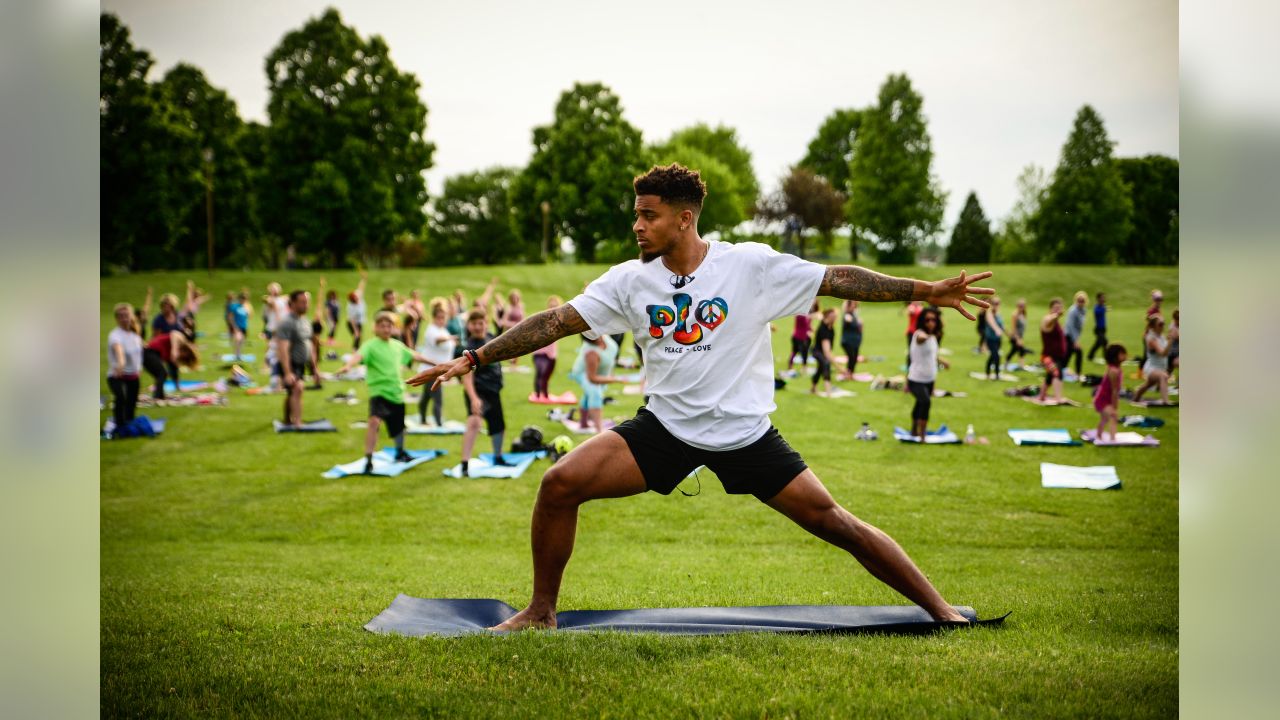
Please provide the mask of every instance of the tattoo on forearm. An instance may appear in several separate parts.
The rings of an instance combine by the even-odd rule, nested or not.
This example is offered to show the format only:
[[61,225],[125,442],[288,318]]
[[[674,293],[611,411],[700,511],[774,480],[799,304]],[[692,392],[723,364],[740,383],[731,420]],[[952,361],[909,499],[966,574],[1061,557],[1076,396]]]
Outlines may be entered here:
[[480,351],[484,363],[498,362],[527,354],[546,346],[561,338],[588,330],[588,325],[571,305],[566,304],[559,307],[538,313],[527,318],[487,344]]
[[862,301],[904,301],[912,299],[915,286],[915,280],[890,276],[856,266],[829,266],[818,292],[819,295]]

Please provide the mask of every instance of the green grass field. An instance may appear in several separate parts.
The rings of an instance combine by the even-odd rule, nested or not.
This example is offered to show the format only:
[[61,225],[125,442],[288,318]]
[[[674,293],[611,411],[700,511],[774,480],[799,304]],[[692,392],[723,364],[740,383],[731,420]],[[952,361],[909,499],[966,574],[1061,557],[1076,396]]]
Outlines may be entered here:
[[[945,341],[954,368],[940,373],[938,387],[969,392],[969,397],[936,399],[931,424],[974,425],[990,446],[915,447],[884,438],[909,420],[910,396],[845,382],[857,397],[831,400],[809,396],[803,378],[778,393],[774,422],[846,508],[895,536],[953,604],[974,606],[983,617],[1014,611],[1004,627],[917,637],[743,635],[704,638],[532,632],[508,637],[413,639],[372,635],[361,628],[400,592],[421,597],[494,597],[521,607],[530,594],[529,515],[545,460],[517,480],[449,480],[439,471],[457,458],[461,437],[410,437],[410,448],[439,447],[451,455],[394,478],[321,479],[320,472],[361,455],[363,431],[347,428],[366,414],[364,386],[338,382],[306,394],[306,417],[330,417],[340,433],[281,437],[269,429],[281,399],[231,390],[229,407],[143,409],[170,422],[159,439],[105,442],[101,446],[101,707],[104,716],[555,717],[1169,717],[1178,713],[1178,410],[1163,410],[1158,449],[1018,448],[1004,434],[1009,427],[1089,427],[1096,423],[1087,388],[1067,387],[1084,408],[1042,408],[1001,395],[1009,384],[972,381],[967,372],[982,368],[972,327],[949,311]],[[560,609],[779,604],[905,604],[848,558],[749,497],[727,496],[707,471],[697,497],[649,495],[590,503],[582,509],[576,553],[566,573]],[[1000,266],[991,282],[1007,302],[1028,297],[1035,318],[1051,296],[1101,289],[1110,293],[1112,338],[1137,349],[1148,291],[1161,287],[1169,310],[1177,306],[1177,268]],[[460,286],[473,298],[491,275],[523,290],[529,309],[539,309],[548,292],[571,298],[601,267],[514,267],[373,272],[368,293],[373,305],[383,286],[442,295]],[[247,284],[259,296],[269,280],[314,290],[320,273],[229,273],[190,276],[215,295],[199,318],[206,356],[227,352],[220,315],[223,293]],[[895,375],[905,350],[900,305],[867,306],[863,354],[888,358],[859,368]],[[1039,486],[1039,462],[1116,466],[1125,486],[1120,491],[1046,490]],[[180,293],[186,274],[103,278],[101,304],[103,345],[115,301],[140,303],[147,287]],[[542,407],[526,403],[533,376],[509,372],[505,397],[510,439],[527,423],[555,435]],[[565,376],[578,340],[563,339],[553,392],[573,389]],[[617,392],[607,415],[630,416],[638,399]],[[357,407],[327,403],[326,397],[353,386],[363,400]],[[773,340],[781,367],[792,322],[783,320]],[[851,437],[864,420],[882,434],[876,443],[857,442]],[[462,418],[461,390],[446,389],[447,416]],[[343,293],[355,285],[355,273],[325,273]],[[938,279],[953,269],[887,269]],[[216,357],[195,378],[221,377]]]

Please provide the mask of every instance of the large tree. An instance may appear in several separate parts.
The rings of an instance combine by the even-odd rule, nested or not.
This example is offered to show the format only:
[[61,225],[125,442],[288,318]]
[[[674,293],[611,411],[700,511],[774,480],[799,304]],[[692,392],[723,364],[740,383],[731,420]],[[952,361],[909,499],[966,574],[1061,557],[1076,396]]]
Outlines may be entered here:
[[1133,229],[1120,251],[1120,262],[1131,264],[1178,264],[1179,164],[1177,159],[1161,155],[1148,155],[1140,158],[1120,158],[1115,161],[1121,176],[1129,187],[1133,211]]
[[[224,91],[210,85],[201,70],[183,62],[171,69],[158,85],[166,101],[183,112],[183,118],[201,151],[201,157],[189,158],[197,163],[187,170],[211,183],[212,189],[215,262],[224,265],[234,262],[236,251],[244,247],[258,234],[249,167],[240,145],[245,129],[234,102]],[[189,197],[184,223],[199,265],[207,265],[207,210],[205,193]]]
[[[629,240],[633,199],[632,179],[643,170],[645,154],[640,131],[625,120],[619,98],[602,83],[578,84],[557,99],[552,124],[533,129],[534,152],[528,165],[512,185],[512,200],[516,210],[516,227],[523,242],[530,247],[542,245],[542,202],[548,203],[553,237],[567,235],[573,240],[578,258],[593,263],[599,254],[606,260],[635,250]],[[601,243],[608,243],[602,253]]]
[[850,171],[854,147],[861,123],[862,111],[855,109],[837,109],[825,119],[814,139],[809,143],[806,154],[799,165],[827,179],[831,186],[842,193],[849,193]]
[[818,230],[820,249],[825,251],[831,248],[833,230],[843,223],[844,196],[832,187],[826,179],[803,167],[795,166],[782,179],[779,191],[762,199],[756,210],[758,216],[765,220],[782,222],[787,233],[794,235],[798,256],[805,257],[807,241],[805,231],[810,228]]
[[427,243],[427,262],[431,265],[498,264],[521,260],[528,250],[515,234],[512,225],[512,209],[509,201],[510,185],[517,174],[516,170],[508,168],[493,168],[485,171],[460,174],[446,179],[441,195],[434,200]]
[[991,261],[993,239],[989,222],[974,192],[970,192],[968,196],[952,233],[946,254],[948,264],[975,263],[987,263]]
[[1041,261],[1031,223],[1037,213],[1048,185],[1048,181],[1044,170],[1035,164],[1030,164],[1024,168],[1017,179],[1018,196],[1010,212],[1000,224],[993,241],[991,263],[1033,263]]
[[754,172],[751,153],[741,143],[734,128],[722,125],[713,127],[700,123],[674,132],[668,141],[669,145],[680,146],[697,150],[725,165],[732,174],[734,182],[732,193],[743,220],[749,217],[760,193],[760,187]]
[[185,111],[168,102],[164,94],[146,79],[154,63],[148,52],[133,46],[128,28],[110,13],[100,15],[100,256],[104,269],[112,265],[135,269],[191,266],[194,250],[188,243],[189,230],[185,221],[191,201],[203,197],[198,138]]
[[946,199],[931,169],[933,155],[920,95],[914,91],[906,75],[891,75],[881,87],[876,105],[862,112],[851,163],[847,215],[857,234],[874,242],[881,263],[912,263],[916,247],[939,231]]
[[434,146],[425,139],[426,107],[418,96],[419,80],[392,63],[385,41],[377,34],[366,39],[343,23],[338,11],[331,9],[287,34],[265,60],[270,95],[263,205],[264,224],[287,243],[296,243],[300,251],[322,254],[330,264],[341,264],[354,254],[389,256],[399,234],[421,232],[425,223],[423,207],[427,196],[422,173],[431,166]]
[[1123,179],[1112,157],[1113,143],[1108,138],[1102,119],[1090,105],[1084,105],[1077,114],[1072,131],[1063,147],[1059,163],[1043,202],[1033,222],[1033,227],[1042,256],[1046,261],[1062,263],[1114,263],[1119,259],[1121,250],[1132,228],[1133,204]]

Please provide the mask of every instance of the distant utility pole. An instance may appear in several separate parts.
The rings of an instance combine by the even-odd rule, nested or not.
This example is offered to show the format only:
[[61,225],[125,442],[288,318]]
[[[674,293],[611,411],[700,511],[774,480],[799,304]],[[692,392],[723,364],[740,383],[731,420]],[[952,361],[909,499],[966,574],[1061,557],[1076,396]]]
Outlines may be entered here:
[[214,249],[213,191],[212,186],[212,163],[215,155],[211,148],[205,148],[202,152],[205,166],[206,204],[207,234],[207,246],[208,268],[209,276],[213,275],[215,266]]
[[542,244],[541,257],[544,263],[548,261],[549,225],[550,203],[544,200],[540,205],[542,214],[543,222]]

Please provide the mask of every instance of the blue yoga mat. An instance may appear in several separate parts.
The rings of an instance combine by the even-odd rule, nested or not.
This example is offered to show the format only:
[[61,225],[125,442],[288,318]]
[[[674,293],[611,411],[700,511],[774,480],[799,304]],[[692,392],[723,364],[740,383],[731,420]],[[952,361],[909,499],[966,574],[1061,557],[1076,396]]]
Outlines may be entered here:
[[[146,418],[150,425],[155,436],[162,434],[166,428],[167,420],[164,418],[151,418],[147,416],[137,416]],[[100,434],[101,439],[105,440],[114,439],[134,439],[114,436],[114,420],[109,418]]]
[[[926,430],[926,435],[925,444],[955,444],[960,443],[960,439],[944,424],[934,430]],[[894,437],[900,441],[911,443],[920,443],[919,439],[908,431],[900,427],[895,427],[894,432]]]
[[1049,445],[1066,446],[1081,446],[1081,442],[1073,438],[1067,429],[1008,429],[1008,435],[1017,446],[1045,446]]
[[220,356],[223,363],[232,363],[241,362],[250,363],[255,361],[256,357],[254,354],[243,354],[238,358],[233,354],[224,354]]
[[[702,635],[748,632],[921,634],[949,627],[972,627],[967,624],[935,621],[919,606],[777,605],[773,606],[630,609],[568,611],[557,613],[557,632],[582,632],[599,631]],[[424,599],[399,594],[389,607],[364,626],[367,631],[382,634],[397,634],[411,637],[492,634],[487,628],[503,622],[516,614],[516,609],[501,601],[490,599]],[[977,625],[1000,625],[1008,615],[980,621],[972,607],[954,606],[959,613]]]
[[[518,478],[537,459],[545,456],[545,451],[524,453],[505,453],[503,457],[512,466],[499,466],[493,465],[493,454],[485,453],[471,459],[468,466],[468,478],[494,478],[511,479]],[[443,471],[444,476],[456,478],[462,478],[461,463]]]
[[205,381],[193,380],[182,380],[179,386],[175,386],[173,381],[169,380],[165,382],[164,388],[167,393],[195,391],[205,389],[209,387],[209,383]]
[[[367,474],[383,477],[395,477],[412,468],[446,454],[444,450],[431,449],[427,450],[406,450],[413,460],[402,463],[395,461],[395,450],[393,446],[378,451],[372,455],[373,467],[372,472]],[[362,457],[355,461],[335,466],[321,476],[332,479],[355,475],[363,475],[366,459]]]

